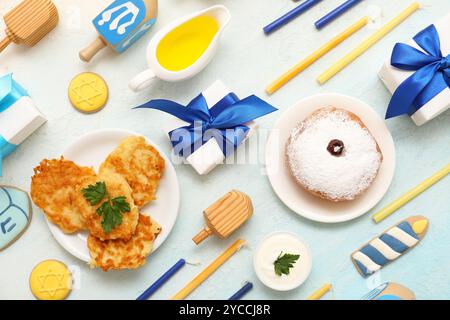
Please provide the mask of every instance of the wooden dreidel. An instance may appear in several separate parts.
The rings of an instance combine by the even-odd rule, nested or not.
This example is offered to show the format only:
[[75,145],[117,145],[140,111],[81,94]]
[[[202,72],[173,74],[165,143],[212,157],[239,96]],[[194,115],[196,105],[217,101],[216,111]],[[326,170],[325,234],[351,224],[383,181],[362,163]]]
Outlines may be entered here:
[[158,6],[158,0],[116,0],[99,14],[92,22],[94,26],[99,34],[98,38],[87,47],[79,53],[80,59],[83,61],[88,62],[102,49],[108,46],[118,53],[122,53],[147,32],[156,21]]
[[198,245],[212,234],[214,234],[223,239],[229,236],[249,219],[253,213],[253,206],[250,198],[245,194],[236,190],[232,190],[209,207],[204,212],[207,225],[204,229],[193,238],[193,241]]
[[23,44],[31,47],[35,45],[46,35],[55,28],[59,20],[58,10],[51,0],[25,0],[6,14],[4,17],[6,28],[6,36],[0,43],[0,52],[4,50],[10,43]]

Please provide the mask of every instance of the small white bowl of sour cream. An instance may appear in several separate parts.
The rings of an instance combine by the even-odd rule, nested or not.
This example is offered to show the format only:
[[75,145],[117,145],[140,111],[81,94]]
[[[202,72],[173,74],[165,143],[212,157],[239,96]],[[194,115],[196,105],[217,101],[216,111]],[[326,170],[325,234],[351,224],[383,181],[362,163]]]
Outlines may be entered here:
[[[297,288],[305,282],[311,272],[312,264],[312,257],[308,247],[295,233],[284,232],[275,232],[268,235],[261,241],[256,250],[253,259],[254,269],[259,280],[265,285],[273,290],[282,291],[288,291]],[[289,274],[277,275],[275,271],[275,261],[284,254],[291,254],[300,256],[289,270]]]

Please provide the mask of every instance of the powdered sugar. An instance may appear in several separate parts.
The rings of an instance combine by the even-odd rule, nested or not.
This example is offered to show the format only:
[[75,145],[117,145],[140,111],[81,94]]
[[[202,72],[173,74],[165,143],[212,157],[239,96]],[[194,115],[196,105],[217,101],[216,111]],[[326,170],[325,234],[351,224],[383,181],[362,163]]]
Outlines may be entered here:
[[[336,201],[353,199],[368,188],[376,176],[382,161],[382,155],[378,150],[376,141],[367,129],[362,127],[359,122],[352,118],[352,114],[344,110],[327,107],[319,110],[292,131],[290,141],[287,147],[288,160],[293,176],[308,190],[319,193],[325,197]],[[327,149],[330,141],[335,139],[341,140],[345,146],[342,154],[338,156],[332,155]]]

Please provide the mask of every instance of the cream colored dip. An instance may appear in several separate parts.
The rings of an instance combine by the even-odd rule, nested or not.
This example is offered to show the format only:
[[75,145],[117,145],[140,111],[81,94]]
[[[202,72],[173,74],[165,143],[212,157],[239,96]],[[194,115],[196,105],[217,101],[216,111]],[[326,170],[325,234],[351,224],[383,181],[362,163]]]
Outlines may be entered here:
[[[311,254],[306,245],[294,234],[286,232],[278,232],[270,235],[261,242],[254,256],[254,269],[259,279],[267,286],[275,290],[282,291],[291,290],[298,287],[306,280],[310,273],[312,264]],[[299,254],[300,257],[291,269],[289,275],[284,275],[279,276],[275,273],[274,264],[281,252],[292,254]]]

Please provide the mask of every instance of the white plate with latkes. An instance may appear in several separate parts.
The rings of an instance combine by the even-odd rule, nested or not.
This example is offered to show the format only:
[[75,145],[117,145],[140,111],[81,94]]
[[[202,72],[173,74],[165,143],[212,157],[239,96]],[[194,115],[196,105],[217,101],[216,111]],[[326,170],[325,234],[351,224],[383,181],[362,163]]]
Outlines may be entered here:
[[[178,179],[174,168],[168,157],[164,155],[160,148],[146,137],[146,142],[156,148],[164,159],[166,166],[156,195],[157,199],[143,207],[140,212],[149,215],[161,225],[162,231],[155,241],[153,248],[153,252],[167,239],[176,221],[178,214],[180,197]],[[78,138],[63,151],[64,158],[73,161],[77,164],[82,166],[93,167],[96,172],[101,164],[113,150],[117,147],[121,140],[129,136],[140,136],[142,135],[131,131],[117,129],[104,129],[91,132]],[[87,244],[87,232],[79,232],[72,234],[66,234],[58,227],[47,220],[48,225],[52,234],[62,247],[76,257],[86,262],[90,262],[90,256]]]
[[[284,112],[276,123],[269,137],[266,147],[266,164],[267,174],[274,191],[283,203],[292,210],[302,216],[311,220],[327,223],[337,223],[352,220],[370,211],[385,195],[393,179],[395,168],[395,146],[391,135],[383,119],[367,104],[355,98],[340,94],[331,93],[316,95],[303,99]],[[323,199],[312,194],[300,186],[293,177],[287,163],[285,147],[292,130],[301,122],[315,111],[325,106],[331,106],[349,111],[357,115],[366,126],[376,140],[383,155],[383,160],[377,176],[369,188],[355,199],[350,201],[336,202]]]

